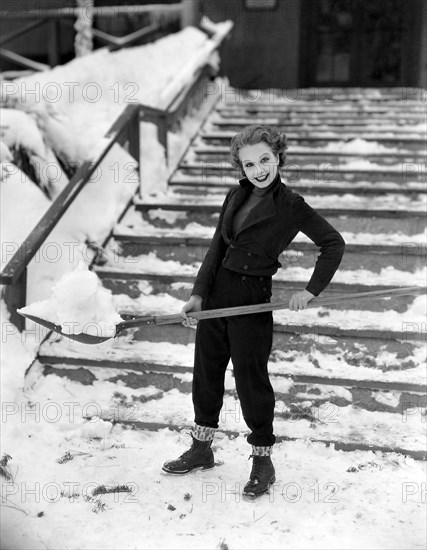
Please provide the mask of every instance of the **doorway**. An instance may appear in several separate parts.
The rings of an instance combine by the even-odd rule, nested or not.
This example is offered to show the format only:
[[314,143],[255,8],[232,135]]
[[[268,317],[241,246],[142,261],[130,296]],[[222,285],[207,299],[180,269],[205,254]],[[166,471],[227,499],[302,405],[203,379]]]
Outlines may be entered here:
[[401,0],[308,0],[303,0],[301,20],[300,86],[380,87],[417,85],[419,68],[419,51],[421,42],[422,22],[422,2],[417,0],[407,2]]

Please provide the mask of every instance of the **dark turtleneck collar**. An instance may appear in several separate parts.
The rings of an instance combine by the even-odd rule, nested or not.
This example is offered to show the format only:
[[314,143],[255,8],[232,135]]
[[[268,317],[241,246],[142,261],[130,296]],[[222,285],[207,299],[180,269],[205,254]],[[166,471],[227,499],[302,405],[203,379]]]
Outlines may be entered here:
[[248,189],[249,188],[252,193],[256,196],[263,197],[271,193],[282,183],[281,180],[279,171],[278,171],[273,181],[266,187],[261,189],[252,184],[248,178],[244,177],[243,179],[239,180],[239,184],[240,184],[242,188]]

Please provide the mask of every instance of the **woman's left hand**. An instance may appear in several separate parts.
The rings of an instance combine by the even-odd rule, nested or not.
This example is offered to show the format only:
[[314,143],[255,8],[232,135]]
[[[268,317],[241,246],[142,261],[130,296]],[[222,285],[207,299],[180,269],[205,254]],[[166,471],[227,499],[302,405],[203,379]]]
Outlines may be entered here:
[[308,302],[315,297],[315,296],[306,290],[303,290],[292,295],[292,296],[289,302],[289,309],[293,311],[297,311],[298,310],[307,308]]

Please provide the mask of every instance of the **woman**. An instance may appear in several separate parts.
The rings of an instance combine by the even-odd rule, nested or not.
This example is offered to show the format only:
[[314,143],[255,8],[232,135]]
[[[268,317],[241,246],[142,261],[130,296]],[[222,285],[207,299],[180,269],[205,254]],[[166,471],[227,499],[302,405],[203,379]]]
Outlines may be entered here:
[[[307,204],[301,196],[287,188],[280,178],[279,169],[285,162],[286,136],[274,128],[256,125],[247,127],[231,139],[231,153],[234,166],[239,167],[244,177],[226,196],[212,241],[198,273],[190,298],[182,309],[185,325],[195,324],[196,320],[191,318],[191,312],[208,309],[255,304],[270,301],[273,275],[281,265],[277,259],[301,230],[321,249],[313,273],[305,289],[292,295],[288,306],[294,311],[306,308],[309,301],[323,291],[330,282],[342,259],[345,244],[340,234]],[[275,437],[273,431],[275,397],[269,378],[267,366],[272,344],[273,320],[272,311],[257,314],[243,315],[199,321],[197,326],[192,390],[195,418],[191,448],[177,459],[164,463],[163,470],[169,473],[184,474],[196,468],[210,468],[215,465],[211,446],[223,402],[225,370],[231,357],[237,391],[245,421],[251,432],[246,440],[252,445],[252,472],[243,492],[244,497],[254,498],[265,492],[275,480],[275,471],[271,459]]]

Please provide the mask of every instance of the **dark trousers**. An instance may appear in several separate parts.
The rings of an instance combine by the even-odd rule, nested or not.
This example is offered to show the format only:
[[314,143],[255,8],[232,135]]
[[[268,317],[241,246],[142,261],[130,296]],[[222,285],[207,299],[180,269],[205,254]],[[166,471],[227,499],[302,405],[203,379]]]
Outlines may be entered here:
[[[269,446],[274,444],[273,424],[275,400],[274,392],[270,382],[267,367],[272,344],[273,322],[272,311],[254,314],[203,320],[199,321],[196,334],[194,370],[192,391],[196,425],[217,428],[223,401],[225,372],[231,357],[237,392],[244,419],[251,432],[247,439],[248,443],[257,446]],[[203,309],[211,309],[246,305],[269,302],[271,295],[271,277],[245,276],[220,267],[216,277],[212,293],[203,303]]]

